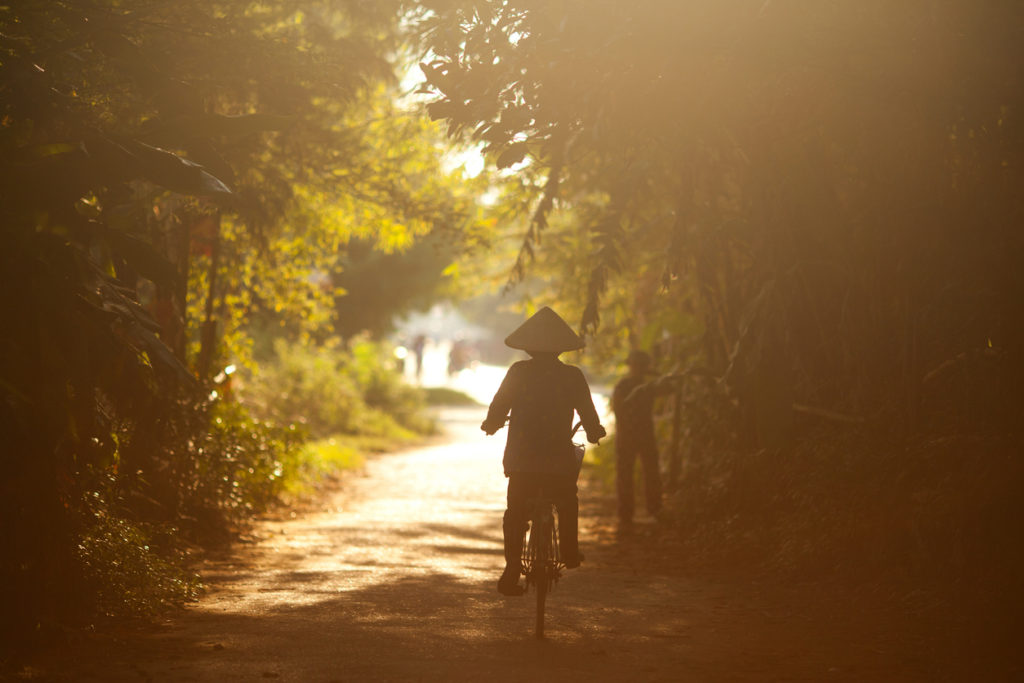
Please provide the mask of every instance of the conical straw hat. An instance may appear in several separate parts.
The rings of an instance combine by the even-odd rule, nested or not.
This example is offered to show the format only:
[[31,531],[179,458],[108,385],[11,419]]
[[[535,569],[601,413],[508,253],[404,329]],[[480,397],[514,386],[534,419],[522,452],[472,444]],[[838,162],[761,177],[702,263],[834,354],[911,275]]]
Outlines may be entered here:
[[517,349],[538,352],[550,352],[559,353],[583,348],[585,343],[555,311],[545,306],[539,310],[506,338],[504,343],[509,347]]

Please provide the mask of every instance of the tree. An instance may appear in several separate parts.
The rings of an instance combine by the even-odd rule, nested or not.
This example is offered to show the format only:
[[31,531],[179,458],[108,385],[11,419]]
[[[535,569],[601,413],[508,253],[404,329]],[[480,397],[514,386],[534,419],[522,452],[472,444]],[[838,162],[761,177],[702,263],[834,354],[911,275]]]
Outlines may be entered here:
[[257,307],[271,307],[307,322],[334,298],[309,285],[309,272],[339,262],[350,236],[394,246],[441,226],[454,231],[473,218],[467,202],[426,169],[411,175],[402,155],[433,149],[424,125],[407,116],[381,122],[393,112],[379,106],[394,93],[393,63],[401,51],[399,2],[214,3],[143,0],[128,3],[69,0],[55,3],[14,2],[0,9],[0,119],[3,307],[0,422],[7,438],[0,521],[5,620],[26,634],[38,620],[81,603],[81,567],[74,556],[84,494],[109,496],[111,515],[145,507],[149,515],[171,520],[208,494],[211,506],[231,506],[232,453],[217,451],[208,398],[218,356],[245,346],[241,324]]
[[[742,433],[751,442],[776,443],[794,410],[880,420],[911,429],[983,418],[1005,427],[1015,424],[1021,403],[1011,387],[1019,381],[1024,330],[1013,310],[1024,285],[1016,264],[1024,253],[1018,224],[1023,206],[1013,188],[1020,180],[1022,91],[1014,65],[1015,33],[1022,12],[1006,3],[920,2],[896,8],[884,3],[627,3],[619,1],[546,3],[431,1],[421,19],[429,52],[422,67],[433,115],[449,122],[450,131],[481,141],[497,166],[519,168],[533,208],[512,279],[524,272],[560,208],[572,234],[548,239],[535,267],[561,270],[563,279],[587,283],[577,295],[581,324],[617,346],[670,336],[669,354],[682,365],[697,363],[727,381],[744,414]],[[590,244],[587,272],[570,255]]]

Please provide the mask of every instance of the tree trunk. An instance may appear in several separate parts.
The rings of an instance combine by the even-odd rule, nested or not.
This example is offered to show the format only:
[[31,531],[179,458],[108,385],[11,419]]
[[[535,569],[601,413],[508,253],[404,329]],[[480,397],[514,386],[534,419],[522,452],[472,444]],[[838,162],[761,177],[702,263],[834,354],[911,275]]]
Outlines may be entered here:
[[213,216],[210,252],[210,261],[208,277],[208,290],[205,305],[204,318],[201,329],[199,356],[197,362],[197,374],[201,381],[209,378],[210,368],[214,355],[217,339],[216,330],[217,322],[214,316],[216,290],[220,256],[220,213]]

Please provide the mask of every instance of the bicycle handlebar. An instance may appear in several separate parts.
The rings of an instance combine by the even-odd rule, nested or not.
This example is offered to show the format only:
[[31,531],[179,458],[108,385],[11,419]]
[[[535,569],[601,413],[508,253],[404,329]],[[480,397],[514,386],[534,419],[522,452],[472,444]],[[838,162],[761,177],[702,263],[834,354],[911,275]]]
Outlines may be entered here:
[[[571,433],[570,438],[574,437],[581,427],[582,425],[582,420],[579,420],[572,429]],[[502,426],[503,427],[507,425],[510,417],[506,416]]]

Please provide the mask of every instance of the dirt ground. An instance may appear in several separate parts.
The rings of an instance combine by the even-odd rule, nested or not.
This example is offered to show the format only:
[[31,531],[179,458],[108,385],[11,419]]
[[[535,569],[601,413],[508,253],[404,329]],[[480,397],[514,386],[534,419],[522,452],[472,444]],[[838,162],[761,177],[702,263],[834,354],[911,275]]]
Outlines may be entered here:
[[500,549],[505,480],[500,470],[502,436],[487,438],[478,431],[479,411],[451,411],[447,416],[452,438],[448,443],[372,459],[316,512],[285,512],[257,523],[252,536],[225,557],[207,561],[200,569],[209,590],[203,599],[155,627],[71,638],[69,644],[22,671],[22,679],[65,681],[421,681],[623,680],[628,681],[929,681],[1001,680],[1006,667],[993,667],[983,643],[975,643],[952,622],[923,623],[914,595],[819,581],[801,584],[754,577],[740,567],[727,576],[689,569],[671,542],[673,531],[643,518],[629,536],[616,533],[612,499],[588,486],[581,493],[581,543],[587,559],[581,568],[567,573],[548,600],[547,638],[538,642],[532,634],[533,597],[502,597],[494,588],[503,563]]

